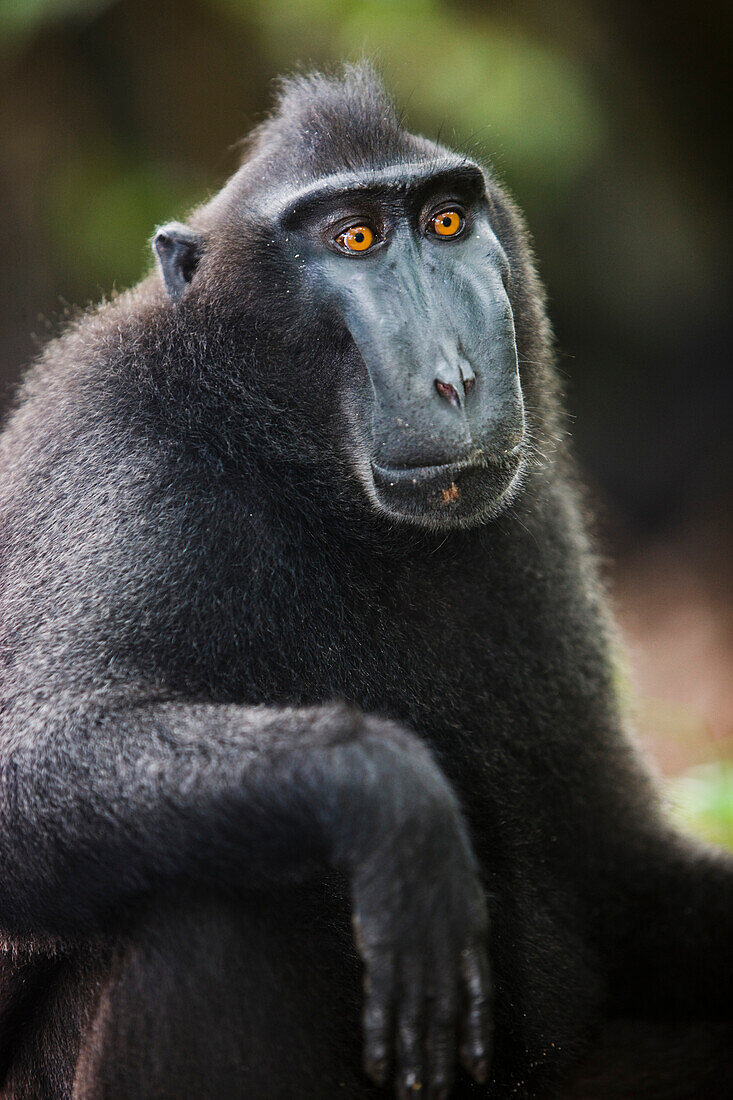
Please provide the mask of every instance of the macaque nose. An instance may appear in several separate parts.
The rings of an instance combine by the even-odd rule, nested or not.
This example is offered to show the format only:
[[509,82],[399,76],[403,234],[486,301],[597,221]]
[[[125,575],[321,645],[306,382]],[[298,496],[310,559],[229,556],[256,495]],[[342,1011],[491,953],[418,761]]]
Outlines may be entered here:
[[439,396],[450,404],[460,408],[463,404],[464,398],[469,396],[475,385],[475,375],[469,363],[461,357],[452,370],[440,370],[435,379],[434,385]]
[[460,406],[461,402],[457,390],[452,384],[437,378],[435,380],[435,387],[439,395],[451,405]]

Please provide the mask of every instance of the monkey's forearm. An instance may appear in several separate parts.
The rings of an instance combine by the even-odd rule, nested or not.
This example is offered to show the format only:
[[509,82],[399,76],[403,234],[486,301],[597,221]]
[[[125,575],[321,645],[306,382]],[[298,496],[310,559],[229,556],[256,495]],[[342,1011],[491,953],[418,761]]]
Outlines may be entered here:
[[425,1050],[414,1023],[418,1012],[441,1057],[430,1072],[443,1084],[452,1077],[456,1034],[462,1033],[461,1061],[481,1081],[488,1075],[490,978],[487,960],[487,913],[476,862],[452,788],[417,737],[390,723],[338,706],[285,709],[170,703],[103,710],[79,708],[61,724],[48,725],[37,711],[23,726],[18,717],[1,731],[6,750],[0,764],[0,926],[11,936],[66,935],[112,922],[121,904],[140,895],[161,892],[176,884],[259,888],[326,865],[343,868],[349,877],[358,948],[366,970],[365,1067],[375,1081],[384,1083],[398,1036],[413,1035],[394,1052],[399,1079],[406,1083],[421,1075]]
[[7,931],[59,933],[98,924],[126,899],[180,881],[253,887],[288,879],[331,864],[352,870],[397,834],[407,815],[461,818],[447,783],[417,738],[395,726],[339,706],[284,709],[169,703],[105,711],[83,710],[37,732],[6,727],[6,737],[22,746],[4,754],[0,771],[0,921]]

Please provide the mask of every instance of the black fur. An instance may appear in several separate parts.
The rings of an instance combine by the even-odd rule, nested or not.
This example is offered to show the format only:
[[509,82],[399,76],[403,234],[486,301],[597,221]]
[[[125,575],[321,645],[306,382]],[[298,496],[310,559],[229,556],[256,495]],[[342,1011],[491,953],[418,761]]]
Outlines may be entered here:
[[[286,82],[276,114],[255,133],[242,168],[218,196],[194,214],[184,235],[185,276],[162,281],[159,274],[80,319],[32,368],[0,444],[0,925],[4,931],[0,1065],[6,1098],[287,1097],[377,1096],[361,1066],[361,966],[373,979],[367,1029],[372,1076],[380,1076],[381,989],[397,959],[397,1084],[407,1090],[411,1073],[426,1073],[436,1097],[450,1086],[457,1018],[464,1030],[463,1065],[481,1079],[488,991],[480,976],[487,944],[493,982],[494,1053],[485,1088],[461,1070],[453,1095],[696,1098],[732,1094],[733,869],[729,857],[681,839],[665,825],[652,784],[625,730],[614,687],[613,641],[565,442],[543,299],[520,216],[495,181],[487,176],[491,223],[506,255],[528,432],[522,476],[513,499],[491,520],[440,531],[386,518],[364,491],[343,411],[361,378],[358,355],[334,312],[321,306],[271,233],[263,203],[336,173],[439,160],[446,151],[403,132],[377,80],[362,66],[337,79],[315,76]],[[475,1003],[452,1005],[461,981]],[[353,904],[360,958],[348,925]],[[423,1043],[420,1012],[431,1016]]]

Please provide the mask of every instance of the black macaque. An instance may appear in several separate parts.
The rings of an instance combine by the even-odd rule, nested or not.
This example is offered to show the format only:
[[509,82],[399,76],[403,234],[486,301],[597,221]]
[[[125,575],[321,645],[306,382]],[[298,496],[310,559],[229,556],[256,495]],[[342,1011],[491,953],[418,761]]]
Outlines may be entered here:
[[624,727],[614,688],[614,641],[587,536],[553,371],[552,338],[522,219],[491,174],[471,160],[404,131],[369,66],[285,81],[275,114],[254,133],[240,171],[188,223],[163,226],[153,240],[159,268],[134,289],[84,315],[50,346],[28,375],[0,443],[0,928],[0,1095],[7,1100],[294,1099],[373,1096],[693,1098],[732,1095],[733,868],[728,857],[675,835]]

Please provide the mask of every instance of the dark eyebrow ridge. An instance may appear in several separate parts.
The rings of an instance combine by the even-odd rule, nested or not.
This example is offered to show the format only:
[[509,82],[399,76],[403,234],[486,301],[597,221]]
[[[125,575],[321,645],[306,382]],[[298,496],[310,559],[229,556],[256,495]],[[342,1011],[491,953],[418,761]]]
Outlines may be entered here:
[[371,177],[367,174],[360,180],[350,173],[340,177],[335,177],[322,186],[316,186],[286,204],[281,214],[284,220],[298,219],[331,203],[337,198],[345,203],[352,199],[362,199],[366,196],[370,197],[395,196],[425,190],[439,189],[443,185],[452,185],[475,190],[483,190],[485,183],[483,174],[478,166],[471,163],[456,164],[437,169],[426,166],[424,172],[412,172],[406,176],[406,170],[396,166],[392,172],[380,171]]

